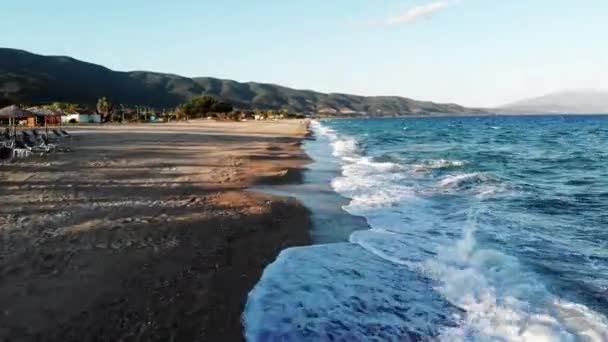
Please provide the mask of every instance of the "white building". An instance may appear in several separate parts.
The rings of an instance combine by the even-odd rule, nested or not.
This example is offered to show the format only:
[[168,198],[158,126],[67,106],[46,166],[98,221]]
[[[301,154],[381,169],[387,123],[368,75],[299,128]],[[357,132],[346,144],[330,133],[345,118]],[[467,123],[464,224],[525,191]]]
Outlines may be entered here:
[[66,115],[62,115],[61,121],[66,124],[75,123],[100,123],[101,121],[101,116],[98,114],[68,114]]

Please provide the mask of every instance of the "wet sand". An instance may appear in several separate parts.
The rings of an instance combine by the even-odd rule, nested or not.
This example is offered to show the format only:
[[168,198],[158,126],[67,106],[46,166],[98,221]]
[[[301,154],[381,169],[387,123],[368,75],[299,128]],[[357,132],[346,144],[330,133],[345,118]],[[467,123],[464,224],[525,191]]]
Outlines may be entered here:
[[258,280],[264,268],[283,248],[309,243],[310,213],[295,200],[245,190],[255,184],[298,182],[308,158],[299,146],[306,130],[302,121],[227,123],[201,121],[176,124],[73,127],[74,139],[61,143],[74,151],[27,158],[0,164],[0,340],[97,341],[139,340],[178,341],[242,341],[241,314],[248,292]]

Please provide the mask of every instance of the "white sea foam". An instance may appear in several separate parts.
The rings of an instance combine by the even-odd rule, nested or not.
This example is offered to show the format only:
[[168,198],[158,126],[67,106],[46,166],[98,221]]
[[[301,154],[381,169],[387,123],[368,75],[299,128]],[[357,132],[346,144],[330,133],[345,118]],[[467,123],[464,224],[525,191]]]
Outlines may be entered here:
[[416,172],[426,172],[438,169],[451,168],[460,167],[466,164],[462,161],[458,160],[452,160],[441,159],[437,160],[433,160],[427,161],[421,164],[417,164],[413,165],[413,170]]
[[415,196],[413,189],[407,186],[393,186],[387,187],[386,183],[396,184],[403,179],[403,175],[397,171],[401,169],[399,165],[391,163],[376,163],[365,157],[357,157],[352,159],[344,158],[344,160],[349,162],[343,166],[342,176],[334,179],[331,183],[333,188],[339,193],[351,199],[350,203],[345,209],[353,214],[364,214],[359,210],[365,210],[366,208],[388,206],[395,203],[399,203]]
[[[451,302],[466,311],[458,328],[445,328],[442,336],[443,340],[468,339],[477,340],[538,341],[573,340],[608,341],[608,325],[603,317],[582,305],[565,302],[551,295],[533,275],[524,271],[516,259],[498,251],[477,248],[474,225],[466,228],[462,239],[454,243],[446,241],[443,237],[429,238],[427,233],[435,223],[430,208],[419,208],[420,202],[419,194],[410,187],[403,185],[402,166],[387,165],[384,170],[364,157],[345,160],[343,176],[335,180],[333,184],[335,190],[353,200],[345,209],[352,213],[365,216],[373,229],[367,232],[354,232],[350,240],[373,254],[393,263],[414,268],[418,267],[438,281],[437,290]],[[492,175],[480,172],[447,175],[438,181],[438,191],[460,192],[473,190],[478,197],[486,197],[505,191],[505,187]],[[441,159],[427,162],[417,167],[427,170],[464,166],[463,161]],[[411,235],[395,234],[390,231],[407,232]],[[415,245],[424,240],[425,249]],[[437,256],[432,256],[431,248],[438,252]],[[395,204],[405,205],[395,210]],[[408,211],[407,206],[419,214]],[[343,157],[342,150],[336,155]],[[336,133],[334,139],[341,139]]]
[[438,183],[439,191],[456,193],[467,192],[473,193],[478,198],[482,199],[501,194],[509,193],[509,189],[506,185],[496,178],[489,174],[480,172],[473,172],[475,173],[454,174],[443,177]]
[[[437,327],[450,324],[450,312],[455,308],[446,307],[447,303],[438,294],[428,293],[428,285],[423,277],[405,268],[369,254],[355,244],[341,243],[290,249],[283,251],[276,261],[266,269],[259,283],[250,294],[244,313],[245,334],[248,341],[399,341],[418,340],[422,337],[438,334]],[[410,301],[409,299],[423,297],[425,301]]]
[[[455,340],[558,341],[608,341],[608,325],[603,317],[582,305],[562,301],[550,294],[534,275],[522,269],[517,259],[495,250],[478,248],[475,238],[475,224],[465,227],[462,239],[452,243],[441,236],[429,237],[428,233],[438,223],[430,208],[425,208],[417,191],[406,183],[403,166],[391,163],[379,164],[359,155],[355,148],[340,148],[333,151],[344,161],[343,174],[332,183],[336,191],[352,199],[345,209],[352,213],[365,216],[373,229],[369,231],[352,233],[350,241],[359,245],[369,252],[387,261],[414,269],[419,268],[438,282],[436,290],[452,303],[465,310],[458,327],[444,328],[441,337],[447,341]],[[505,190],[500,181],[488,173],[475,172],[448,175],[438,181],[438,191],[460,192],[472,190],[478,197],[488,197]],[[414,170],[429,170],[464,166],[464,161],[439,159],[414,166]],[[343,138],[334,132],[332,138],[335,142],[344,141],[344,146],[353,147],[357,143],[351,138]],[[334,142],[334,148],[343,146]],[[439,253],[435,256],[432,249]]]
[[319,122],[315,120],[311,121],[311,126],[312,130],[318,134],[319,134],[327,136],[336,137],[336,132],[332,129],[328,127],[323,125]]
[[429,259],[423,265],[427,273],[441,283],[435,288],[446,297],[450,302],[466,311],[466,316],[462,318],[462,325],[456,328],[446,328],[441,336],[444,341],[463,340],[546,341],[608,341],[608,324],[604,318],[584,306],[563,301],[549,293],[541,282],[536,279],[534,274],[525,271],[516,259],[498,251],[478,248],[475,238],[475,225],[471,224],[465,231],[462,239],[450,246],[443,248],[436,258]]
[[337,157],[353,157],[357,156],[357,151],[356,140],[352,139],[344,139],[340,140],[335,140],[333,143],[333,148],[334,150],[333,155]]
[[454,189],[461,188],[464,186],[469,186],[472,184],[477,184],[493,180],[487,175],[483,173],[475,172],[477,173],[458,174],[454,175],[449,175],[445,177],[439,182],[439,186],[444,189]]
[[329,138],[333,147],[333,155],[343,160],[343,168],[342,177],[335,178],[331,183],[333,188],[339,193],[351,199],[351,203],[345,208],[349,213],[360,215],[362,210],[371,207],[379,207],[401,202],[413,195],[412,189],[405,187],[384,187],[388,182],[395,183],[404,177],[398,173],[404,169],[400,164],[386,162],[376,162],[369,158],[361,155],[354,138],[339,136],[334,130],[325,127],[315,120],[311,126],[316,132]]
[[503,194],[508,192],[508,189],[502,184],[486,184],[488,185],[483,185],[477,188],[476,191],[476,197],[482,199],[483,199],[491,197],[495,197],[496,195]]
[[369,252],[383,259],[399,265],[406,266],[411,269],[419,269],[419,263],[427,259],[434,254],[434,249],[438,246],[436,242],[430,241],[425,248],[420,248],[417,245],[419,238],[416,234],[401,234],[380,229],[370,229],[372,230],[354,232],[350,237],[349,241],[360,246]]
[[[251,293],[244,316],[247,339],[252,341],[301,339],[308,340],[346,339],[355,340],[399,340],[403,337],[437,336],[444,341],[608,341],[608,324],[603,316],[582,305],[569,302],[552,295],[535,275],[523,267],[515,257],[478,245],[475,220],[465,227],[460,226],[465,213],[456,211],[446,218],[425,197],[430,195],[421,190],[410,180],[412,168],[394,163],[379,163],[361,153],[354,138],[343,136],[317,122],[313,122],[313,129],[331,140],[334,154],[343,164],[342,175],[332,181],[332,188],[352,201],[343,209],[353,214],[364,216],[373,229],[352,233],[350,243],[301,248],[286,251],[266,271],[261,281]],[[504,190],[502,183],[490,174],[477,172],[461,174],[455,173],[439,179],[431,189],[437,193],[472,194],[478,196],[491,196]],[[459,161],[438,160],[425,163],[428,168],[456,168],[465,164]],[[455,240],[450,232],[460,232],[463,238]],[[433,292],[425,277],[433,279]],[[463,310],[452,310],[447,302]]]

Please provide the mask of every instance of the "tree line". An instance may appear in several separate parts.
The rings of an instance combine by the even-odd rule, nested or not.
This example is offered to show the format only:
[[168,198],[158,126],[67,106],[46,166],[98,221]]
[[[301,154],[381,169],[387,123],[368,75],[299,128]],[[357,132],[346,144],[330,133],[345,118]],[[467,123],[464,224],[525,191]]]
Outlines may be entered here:
[[153,118],[164,121],[183,120],[211,117],[222,120],[226,120],[261,119],[288,118],[299,117],[303,116],[290,113],[289,109],[267,110],[258,109],[252,110],[235,110],[234,106],[230,103],[219,100],[211,96],[201,96],[189,100],[181,104],[174,108],[160,110],[145,106],[127,106],[122,104],[116,105],[107,97],[102,97],[97,100],[94,109],[83,107],[75,103],[63,102],[54,102],[43,107],[57,112],[69,114],[75,114],[88,111],[94,111],[101,116],[101,122],[149,121]]

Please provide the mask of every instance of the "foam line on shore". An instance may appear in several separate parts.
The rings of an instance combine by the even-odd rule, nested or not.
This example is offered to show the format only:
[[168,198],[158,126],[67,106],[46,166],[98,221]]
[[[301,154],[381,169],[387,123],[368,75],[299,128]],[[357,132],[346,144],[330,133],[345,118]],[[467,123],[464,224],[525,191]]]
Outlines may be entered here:
[[[351,201],[343,208],[352,214],[365,217],[372,229],[353,233],[348,244],[335,244],[284,251],[274,264],[270,265],[250,296],[244,316],[247,338],[251,341],[298,338],[323,339],[333,338],[398,340],[402,338],[432,338],[443,340],[576,341],[580,340],[601,341],[608,340],[608,321],[598,313],[583,305],[571,302],[553,295],[536,275],[521,264],[518,259],[504,252],[483,246],[477,239],[477,215],[482,214],[486,202],[512,190],[505,180],[486,172],[470,172],[462,169],[468,160],[428,160],[425,165],[379,161],[366,155],[358,140],[317,122],[311,125],[316,133],[329,139],[334,155],[342,164],[342,172],[332,183],[333,189]],[[434,199],[457,195],[479,204],[474,212],[468,208],[467,202],[459,201],[446,213],[445,207],[434,205]],[[387,313],[374,321],[377,330],[372,329],[367,317],[380,313]],[[437,178],[431,176],[438,168],[450,173]],[[417,304],[424,314],[407,308]],[[419,314],[421,321],[412,317]],[[377,297],[388,293],[387,298]]]

